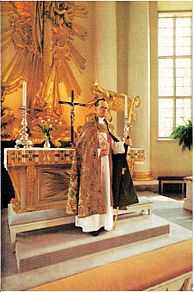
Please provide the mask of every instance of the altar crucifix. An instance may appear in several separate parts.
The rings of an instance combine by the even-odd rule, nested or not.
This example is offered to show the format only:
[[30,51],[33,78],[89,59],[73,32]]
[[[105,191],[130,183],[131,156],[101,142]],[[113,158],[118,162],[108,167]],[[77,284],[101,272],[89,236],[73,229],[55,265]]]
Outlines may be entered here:
[[70,106],[71,106],[71,111],[70,115],[71,123],[71,143],[73,147],[74,145],[74,128],[75,112],[75,107],[78,106],[86,106],[86,104],[77,102],[74,101],[74,92],[72,89],[71,94],[71,101],[59,101],[59,104],[66,104]]

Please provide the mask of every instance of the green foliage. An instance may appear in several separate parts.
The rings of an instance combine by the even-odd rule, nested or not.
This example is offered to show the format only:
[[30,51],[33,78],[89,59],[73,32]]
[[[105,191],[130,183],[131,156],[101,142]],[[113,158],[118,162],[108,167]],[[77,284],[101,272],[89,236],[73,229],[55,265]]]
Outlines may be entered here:
[[191,150],[192,146],[192,122],[191,120],[187,120],[189,121],[185,122],[185,125],[180,125],[176,127],[173,131],[170,136],[171,137],[178,140],[179,145],[182,146],[182,150],[184,151],[186,149]]

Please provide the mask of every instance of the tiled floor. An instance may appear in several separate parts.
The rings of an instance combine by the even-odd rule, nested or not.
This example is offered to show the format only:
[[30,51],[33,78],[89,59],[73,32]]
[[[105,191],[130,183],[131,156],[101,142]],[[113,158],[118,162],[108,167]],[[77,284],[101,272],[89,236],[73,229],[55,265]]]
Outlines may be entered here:
[[190,230],[192,230],[193,227],[192,212],[189,211],[184,209],[183,206],[184,201],[180,194],[171,196],[167,197],[168,196],[161,196],[156,193],[148,192],[138,192],[139,196],[145,196],[149,198],[153,201],[153,213],[172,222]]

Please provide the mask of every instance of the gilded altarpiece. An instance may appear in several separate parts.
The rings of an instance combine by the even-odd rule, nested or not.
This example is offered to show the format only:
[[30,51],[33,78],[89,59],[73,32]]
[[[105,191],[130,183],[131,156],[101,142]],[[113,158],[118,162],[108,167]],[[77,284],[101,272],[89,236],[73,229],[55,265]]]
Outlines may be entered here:
[[[33,142],[38,144],[42,142],[41,132],[37,125],[46,117],[51,120],[53,128],[53,138],[56,142],[57,138],[65,139],[64,128],[67,136],[69,124],[69,110],[60,105],[59,101],[64,98],[68,99],[72,90],[74,90],[76,97],[81,95],[80,77],[86,67],[86,57],[80,51],[77,42],[81,43],[83,47],[87,36],[87,29],[85,28],[88,11],[87,6],[87,2],[65,1],[4,1],[1,6],[2,25],[1,28],[2,75],[1,82],[1,94],[3,129],[1,135],[3,139],[17,139],[17,135],[20,124],[22,106],[20,102],[20,92],[23,80],[27,82],[27,102],[28,124]],[[14,99],[12,103],[11,98]]]

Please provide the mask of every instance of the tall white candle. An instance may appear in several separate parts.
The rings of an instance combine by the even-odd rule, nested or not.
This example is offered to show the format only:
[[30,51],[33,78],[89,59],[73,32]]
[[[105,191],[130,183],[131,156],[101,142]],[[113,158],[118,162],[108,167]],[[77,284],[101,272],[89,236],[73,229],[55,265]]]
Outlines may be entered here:
[[128,116],[128,97],[129,96],[125,95],[125,99],[124,112],[124,117],[127,118]]
[[23,107],[25,107],[26,109],[27,103],[27,84],[25,80],[23,82],[23,88],[22,103]]

